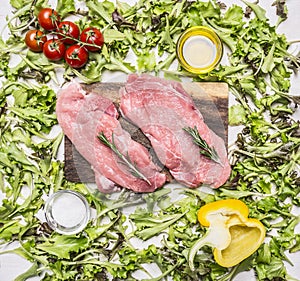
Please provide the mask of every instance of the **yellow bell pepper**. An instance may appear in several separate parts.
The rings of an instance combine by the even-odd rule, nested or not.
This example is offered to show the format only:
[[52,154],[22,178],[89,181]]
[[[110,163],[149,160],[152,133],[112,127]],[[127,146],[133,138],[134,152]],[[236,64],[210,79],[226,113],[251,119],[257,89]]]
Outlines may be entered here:
[[266,232],[264,226],[258,219],[248,218],[249,210],[246,204],[239,200],[235,199],[227,199],[205,204],[207,205],[202,206],[198,212],[198,221],[204,226],[209,227],[207,233],[196,242],[190,249],[188,259],[190,268],[194,271],[194,258],[200,248],[206,245],[210,246],[214,248],[213,252],[216,262],[223,267],[231,267],[239,263],[248,257],[256,251],[262,243],[265,237]]

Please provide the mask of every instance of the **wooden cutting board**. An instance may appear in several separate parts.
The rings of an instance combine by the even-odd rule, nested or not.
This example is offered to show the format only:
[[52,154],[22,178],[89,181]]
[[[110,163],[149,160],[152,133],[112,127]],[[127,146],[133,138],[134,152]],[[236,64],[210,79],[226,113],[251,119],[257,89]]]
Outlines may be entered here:
[[[183,83],[183,86],[187,92],[191,95],[197,107],[202,114],[207,125],[227,143],[228,131],[228,87],[227,83],[209,82],[199,83]],[[91,183],[95,182],[94,174],[89,164],[78,152],[67,137],[65,137],[64,146],[64,151],[65,165],[64,170],[66,179],[72,182],[80,182]],[[82,86],[84,90],[102,95],[110,99],[118,106],[120,100],[119,91],[120,87],[124,86],[124,83],[95,83],[89,85],[83,84]],[[120,120],[122,127],[130,133],[133,139],[141,143],[151,151],[151,145],[147,138],[133,125],[124,119],[122,117]]]

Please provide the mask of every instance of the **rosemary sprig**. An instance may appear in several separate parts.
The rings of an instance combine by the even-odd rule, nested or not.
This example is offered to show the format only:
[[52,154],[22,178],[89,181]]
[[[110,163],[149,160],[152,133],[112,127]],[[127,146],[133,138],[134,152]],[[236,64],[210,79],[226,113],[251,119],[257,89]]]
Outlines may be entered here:
[[193,141],[200,149],[200,154],[203,155],[221,165],[222,165],[219,156],[214,148],[215,147],[210,147],[204,139],[200,136],[199,131],[198,132],[196,125],[194,128],[188,127],[183,128],[184,132],[185,131],[192,136],[193,140]]
[[122,162],[121,163],[125,165],[129,168],[130,173],[134,176],[145,181],[150,185],[151,185],[150,181],[147,178],[147,177],[142,174],[138,169],[134,163],[132,163],[132,162],[128,155],[126,156],[121,153],[116,146],[114,140],[114,136],[112,133],[112,141],[110,142],[104,134],[103,130],[98,136],[98,138],[104,145],[108,147],[120,158]]

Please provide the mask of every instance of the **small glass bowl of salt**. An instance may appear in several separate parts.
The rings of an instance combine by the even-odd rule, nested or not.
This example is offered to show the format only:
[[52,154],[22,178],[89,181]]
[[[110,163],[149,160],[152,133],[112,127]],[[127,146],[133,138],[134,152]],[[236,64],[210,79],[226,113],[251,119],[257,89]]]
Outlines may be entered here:
[[47,201],[45,205],[45,214],[46,220],[50,227],[58,233],[63,234],[70,235],[75,234],[83,230],[86,226],[90,218],[90,208],[86,199],[83,195],[77,192],[69,190],[62,190],[52,194]]

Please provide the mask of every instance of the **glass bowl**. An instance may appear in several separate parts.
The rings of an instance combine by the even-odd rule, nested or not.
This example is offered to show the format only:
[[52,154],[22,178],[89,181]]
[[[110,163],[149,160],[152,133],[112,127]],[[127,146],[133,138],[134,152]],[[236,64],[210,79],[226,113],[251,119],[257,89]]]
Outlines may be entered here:
[[209,72],[214,69],[216,65],[220,62],[223,54],[223,45],[219,37],[211,28],[203,26],[195,26],[188,29],[182,33],[177,42],[176,53],[179,63],[188,71],[195,74],[201,74]]
[[90,208],[87,201],[84,196],[77,192],[69,190],[62,190],[52,194],[47,201],[45,205],[45,214],[46,220],[50,227],[58,233],[70,235],[75,234],[83,230],[86,226],[90,218]]

